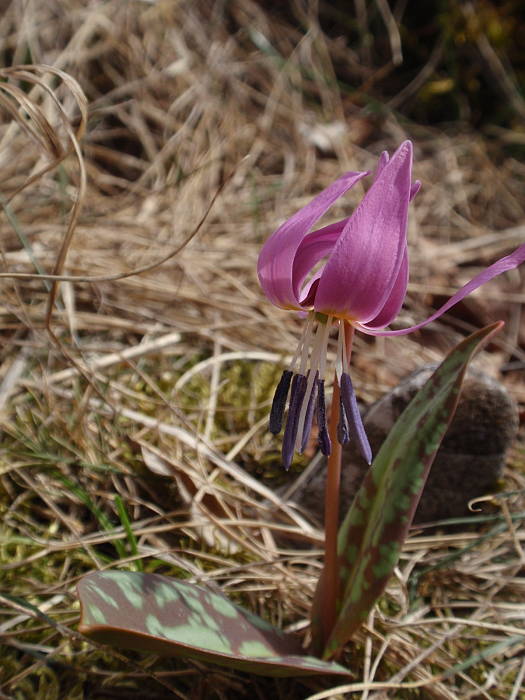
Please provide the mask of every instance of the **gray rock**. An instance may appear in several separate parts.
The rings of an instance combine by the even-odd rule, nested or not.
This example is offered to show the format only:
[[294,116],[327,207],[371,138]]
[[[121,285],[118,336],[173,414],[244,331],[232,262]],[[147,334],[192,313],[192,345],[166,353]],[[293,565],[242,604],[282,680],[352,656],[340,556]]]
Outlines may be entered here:
[[[503,385],[484,373],[471,369],[466,376],[456,413],[433,463],[414,521],[420,523],[468,515],[468,502],[493,490],[503,470],[506,451],[516,436],[518,421],[517,407]],[[395,422],[406,406],[432,373],[436,366],[427,365],[408,376],[396,387],[366,410],[363,418],[374,456]],[[345,515],[368,468],[351,443],[343,451],[341,491],[341,516]],[[325,461],[316,472],[292,498],[321,523],[323,519],[324,503]]]

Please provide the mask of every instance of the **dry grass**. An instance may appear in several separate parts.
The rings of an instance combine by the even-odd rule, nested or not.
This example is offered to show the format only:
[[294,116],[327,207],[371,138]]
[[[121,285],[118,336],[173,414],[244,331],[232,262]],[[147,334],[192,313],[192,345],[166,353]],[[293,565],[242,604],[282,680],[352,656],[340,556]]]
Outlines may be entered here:
[[[408,136],[416,140],[416,176],[424,182],[410,221],[412,284],[401,324],[420,317],[480,268],[524,239],[523,164],[504,153],[499,142],[459,128],[444,132],[410,123],[389,109],[365,108],[338,89],[331,58],[341,56],[341,43],[322,34],[312,10],[293,22],[264,11],[258,3],[154,2],[29,2],[11,2],[0,20],[5,55],[12,65],[33,63],[22,72],[3,70],[0,86],[1,239],[2,273],[0,396],[2,431],[0,485],[0,688],[6,698],[234,698],[241,697],[478,698],[523,699],[525,484],[523,449],[516,447],[493,515],[438,533],[415,532],[407,543],[395,578],[348,652],[346,662],[356,672],[353,686],[329,691],[331,681],[274,681],[97,647],[78,637],[74,583],[86,571],[111,566],[169,573],[217,587],[283,627],[304,630],[320,560],[321,534],[277,495],[273,486],[289,479],[279,471],[278,445],[265,430],[268,406],[281,357],[293,348],[302,321],[267,304],[256,283],[255,262],[261,242],[276,225],[345,169],[372,168],[377,154]],[[503,334],[478,363],[507,382],[522,408],[524,403],[523,272],[493,282],[428,331],[400,339],[358,339],[355,352],[355,382],[364,401],[371,401],[422,362],[438,360],[465,332],[500,316],[508,321]],[[314,545],[305,550],[282,545],[283,530]],[[194,492],[190,509],[181,495],[181,483]],[[345,199],[344,212],[360,194]]]

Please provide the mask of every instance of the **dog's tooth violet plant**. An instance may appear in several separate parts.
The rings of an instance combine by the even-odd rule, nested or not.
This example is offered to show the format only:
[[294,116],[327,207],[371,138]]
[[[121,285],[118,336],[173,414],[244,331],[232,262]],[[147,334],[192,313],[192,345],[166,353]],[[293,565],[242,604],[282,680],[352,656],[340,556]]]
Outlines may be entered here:
[[[285,469],[289,468],[295,451],[303,452],[307,444],[316,407],[319,449],[328,457],[325,502],[325,564],[324,621],[329,629],[334,623],[337,580],[337,536],[341,448],[352,436],[356,438],[361,453],[370,465],[372,456],[361,418],[349,372],[349,360],[354,329],[373,335],[397,335],[409,333],[431,322],[472,291],[493,277],[520,264],[525,258],[525,245],[488,268],[468,283],[434,314],[416,325],[400,330],[382,330],[395,319],[403,304],[408,286],[408,262],[407,229],[409,204],[420,188],[420,182],[412,182],[412,143],[405,140],[390,159],[386,151],[381,154],[371,186],[351,216],[312,232],[311,228],[344,193],[370,173],[366,172],[347,172],[281,225],[266,241],[258,258],[258,277],[264,293],[273,304],[284,309],[307,312],[305,328],[290,366],[285,370],[277,387],[271,409],[269,427],[274,435],[281,431],[288,394],[288,412],[282,443],[282,459]],[[339,326],[330,427],[327,427],[324,389],[328,337],[333,324]]]
[[[364,459],[371,464],[372,456],[348,370],[354,331],[375,335],[403,335],[428,324],[481,284],[525,261],[525,244],[480,273],[429,318],[409,328],[385,330],[401,309],[408,285],[407,220],[409,205],[420,187],[411,180],[412,144],[406,140],[391,157],[381,154],[372,185],[350,217],[311,232],[313,226],[345,192],[366,176],[366,172],[347,172],[277,229],[264,244],[259,257],[258,273],[263,291],[275,306],[305,313],[304,330],[292,362],[284,372],[276,390],[270,416],[270,430],[277,435],[284,425],[282,461],[288,469],[295,453],[304,451],[316,418],[321,452],[327,456],[325,560],[312,608],[312,643],[308,654],[296,636],[285,633],[214,591],[163,576],[131,571],[94,572],[81,579],[78,588],[81,605],[80,631],[95,640],[122,647],[207,661],[263,675],[351,674],[335,660],[382,592],[397,562],[432,462],[455,410],[464,374],[472,356],[503,324],[497,323],[476,332],[455,347],[401,415],[373,462],[339,530],[339,487],[342,445],[355,438]],[[332,329],[337,330],[336,368],[327,368],[327,347]],[[328,369],[335,370],[331,406],[325,406],[325,383]]]

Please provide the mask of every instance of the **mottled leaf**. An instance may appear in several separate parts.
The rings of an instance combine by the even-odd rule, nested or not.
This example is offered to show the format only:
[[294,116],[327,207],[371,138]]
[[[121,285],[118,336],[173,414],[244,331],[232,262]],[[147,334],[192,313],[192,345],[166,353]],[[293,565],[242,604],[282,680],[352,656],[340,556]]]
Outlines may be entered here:
[[323,585],[321,576],[313,611],[314,653],[324,649],[323,658],[331,658],[344,645],[367,616],[371,608],[384,589],[397,562],[433,460],[455,411],[464,374],[469,361],[480,345],[501,328],[503,324],[497,323],[478,331],[461,342],[447,357],[403,412],[385,441],[366,476],[340,529],[338,540],[339,572],[339,589],[336,624],[331,632],[324,630],[319,614]]
[[268,676],[295,676],[321,674],[351,675],[349,671],[340,665],[303,654],[300,642],[294,636],[286,634],[261,618],[234,604],[222,595],[195,585],[158,575],[114,570],[103,572],[94,572],[82,578],[78,585],[78,593],[81,604],[81,616],[79,631],[93,640],[125,649],[132,649],[168,656],[182,656]]

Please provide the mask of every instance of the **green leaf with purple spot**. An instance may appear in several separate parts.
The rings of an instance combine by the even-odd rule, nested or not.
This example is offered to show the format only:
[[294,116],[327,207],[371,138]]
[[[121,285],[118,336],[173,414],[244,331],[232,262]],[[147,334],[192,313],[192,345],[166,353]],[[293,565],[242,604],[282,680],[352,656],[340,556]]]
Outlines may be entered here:
[[350,672],[338,664],[305,655],[297,638],[283,632],[261,618],[234,604],[221,594],[181,581],[154,574],[112,570],[92,573],[82,578],[78,585],[78,593],[81,604],[80,632],[93,640],[118,647],[169,656],[181,656],[267,676],[291,676],[332,674],[349,676]]
[[364,480],[340,529],[338,539],[339,575],[339,596],[337,602],[337,619],[333,630],[324,630],[320,613],[323,584],[323,576],[319,582],[312,613],[313,650],[328,658],[333,657],[366,619],[370,610],[383,591],[396,565],[415,512],[433,460],[455,411],[464,375],[469,361],[480,346],[503,326],[501,322],[477,331],[454,348],[403,412],[382,446]]

